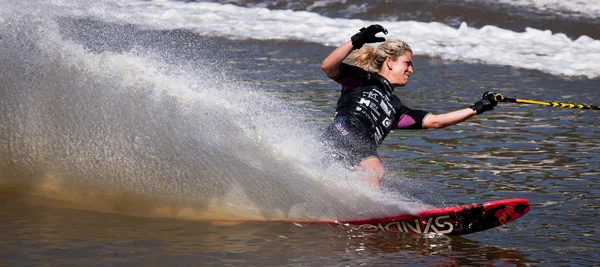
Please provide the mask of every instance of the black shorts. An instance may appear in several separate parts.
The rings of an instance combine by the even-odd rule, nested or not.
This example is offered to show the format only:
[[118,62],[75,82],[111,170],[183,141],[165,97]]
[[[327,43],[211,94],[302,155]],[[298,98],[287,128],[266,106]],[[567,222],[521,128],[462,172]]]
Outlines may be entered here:
[[364,160],[368,158],[375,157],[379,158],[377,151],[377,145],[372,137],[372,134],[367,127],[363,125],[360,121],[349,116],[336,116],[333,121],[326,129],[323,135],[324,142],[327,147],[328,151],[335,159],[340,160],[353,167],[357,166]]

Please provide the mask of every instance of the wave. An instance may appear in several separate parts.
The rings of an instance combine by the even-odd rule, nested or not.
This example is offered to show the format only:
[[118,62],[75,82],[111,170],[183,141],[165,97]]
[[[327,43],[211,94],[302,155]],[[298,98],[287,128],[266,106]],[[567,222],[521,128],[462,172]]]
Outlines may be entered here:
[[[218,1],[212,1],[224,4],[232,4],[250,7],[259,7],[273,9],[281,9],[304,10],[313,12],[324,11],[342,13],[353,16],[366,14],[373,11],[374,6],[387,9],[389,11],[400,5],[406,5],[411,1],[404,1],[400,3],[385,1],[370,1],[366,3],[363,1],[338,1],[334,0],[302,1],[275,1],[253,0],[222,0]],[[576,17],[595,18],[600,17],[600,3],[595,1],[557,0],[454,0],[452,4],[466,6],[476,4],[482,4],[493,7],[505,5],[535,9],[541,11],[547,11],[558,15],[570,17]],[[441,4],[434,1],[427,1],[427,5],[437,5]],[[439,1],[446,4],[451,1]],[[393,13],[388,13],[387,16],[393,16]],[[199,1],[190,1],[193,2],[201,2]]]
[[371,21],[356,19],[330,18],[306,11],[277,10],[255,7],[242,7],[228,4],[184,2],[176,1],[132,1],[128,2],[114,1],[66,3],[62,1],[55,1],[49,8],[57,8],[78,17],[90,17],[108,22],[133,24],[143,28],[167,30],[185,29],[204,36],[215,36],[234,39],[280,40],[297,40],[335,46],[344,42],[360,28],[375,23],[383,24],[390,32],[387,38],[404,40],[411,44],[415,54],[441,58],[445,60],[470,62],[479,64],[502,65],[541,71],[553,75],[594,79],[600,77],[600,41],[586,36],[581,36],[574,40],[561,33],[554,33],[548,30],[528,28],[523,32],[516,32],[489,25],[479,28],[470,27],[464,22],[455,28],[436,22],[396,21]]
[[579,16],[592,18],[596,18],[600,17],[600,2],[594,1],[575,1],[553,0],[500,0],[497,2],[518,6],[532,7],[541,10],[548,10],[558,14],[561,14],[569,16]]

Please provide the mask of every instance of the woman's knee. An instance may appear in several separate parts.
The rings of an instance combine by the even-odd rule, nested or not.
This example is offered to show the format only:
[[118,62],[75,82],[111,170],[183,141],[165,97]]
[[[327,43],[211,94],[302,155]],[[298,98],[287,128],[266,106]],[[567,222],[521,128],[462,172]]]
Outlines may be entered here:
[[374,157],[372,158],[368,158],[364,160],[360,163],[360,169],[365,172],[367,176],[364,180],[372,186],[376,186],[378,187],[385,174],[385,171],[381,162],[378,158]]

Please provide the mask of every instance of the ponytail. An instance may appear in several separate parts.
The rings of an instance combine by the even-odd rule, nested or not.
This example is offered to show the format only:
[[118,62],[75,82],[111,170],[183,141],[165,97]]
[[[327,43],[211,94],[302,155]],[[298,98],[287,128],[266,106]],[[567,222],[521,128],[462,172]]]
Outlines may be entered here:
[[354,52],[349,56],[350,60],[353,64],[366,70],[372,72],[378,72],[373,70],[374,69],[371,65],[371,62],[375,61],[373,59],[375,50],[371,45],[363,45],[360,49]]

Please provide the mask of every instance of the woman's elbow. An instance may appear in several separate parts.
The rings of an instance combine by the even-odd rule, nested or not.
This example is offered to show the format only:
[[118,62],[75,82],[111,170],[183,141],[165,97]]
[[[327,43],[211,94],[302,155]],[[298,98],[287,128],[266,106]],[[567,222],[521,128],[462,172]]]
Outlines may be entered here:
[[327,74],[330,68],[327,64],[326,65],[324,61],[321,65],[321,70],[326,74]]
[[441,122],[439,122],[435,121],[437,122],[433,122],[426,124],[428,125],[424,125],[424,128],[428,128],[439,129],[447,127],[448,125],[445,124]]
[[445,121],[441,120],[439,116],[433,114],[429,114],[425,119],[423,123],[423,128],[429,128],[438,129],[447,127],[450,124],[443,122]]
[[321,68],[324,73],[329,77],[335,77],[338,73],[340,69],[340,66],[332,65],[324,61],[321,65]]

